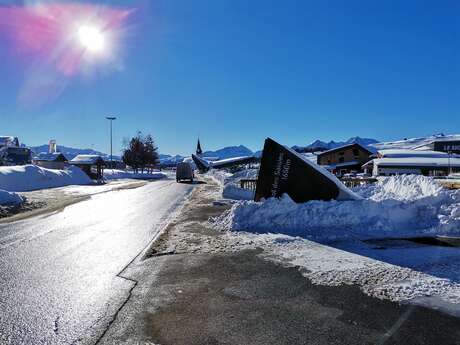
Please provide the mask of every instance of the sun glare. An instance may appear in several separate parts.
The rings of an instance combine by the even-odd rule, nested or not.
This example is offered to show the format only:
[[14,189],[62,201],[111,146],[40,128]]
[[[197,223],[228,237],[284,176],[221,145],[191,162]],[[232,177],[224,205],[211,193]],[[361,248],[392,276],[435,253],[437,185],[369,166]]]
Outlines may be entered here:
[[80,43],[84,48],[93,53],[99,53],[103,52],[106,46],[106,39],[103,33],[96,27],[87,25],[83,25],[78,28],[78,38]]

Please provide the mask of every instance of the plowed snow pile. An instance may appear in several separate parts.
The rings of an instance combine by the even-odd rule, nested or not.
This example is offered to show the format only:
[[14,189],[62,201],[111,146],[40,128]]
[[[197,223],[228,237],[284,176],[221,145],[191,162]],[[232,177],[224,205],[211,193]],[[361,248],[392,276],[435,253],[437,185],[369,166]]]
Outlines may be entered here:
[[214,221],[219,227],[234,231],[245,231],[259,233],[279,233],[313,239],[331,239],[356,238],[365,239],[374,238],[419,236],[432,234],[455,235],[460,234],[460,190],[453,191],[445,190],[432,178],[413,175],[404,175],[392,177],[382,178],[375,184],[353,190],[366,199],[355,201],[312,201],[297,205],[286,194],[280,199],[269,199],[263,202],[241,201],[234,204],[232,208]]
[[0,188],[8,191],[19,192],[58,187],[69,185],[83,185],[92,183],[91,179],[79,168],[72,166],[64,170],[47,169],[34,165],[27,165],[23,166],[6,166],[0,167]]
[[12,205],[16,205],[20,204],[24,201],[23,200],[21,196],[15,193],[6,191],[0,189],[0,206],[3,205],[9,206]]

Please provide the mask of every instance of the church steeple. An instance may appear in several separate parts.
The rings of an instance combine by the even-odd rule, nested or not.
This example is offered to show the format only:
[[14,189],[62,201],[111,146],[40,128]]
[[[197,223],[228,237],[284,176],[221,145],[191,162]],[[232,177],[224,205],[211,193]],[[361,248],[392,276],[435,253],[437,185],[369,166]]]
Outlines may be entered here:
[[196,155],[201,156],[202,152],[202,151],[199,138],[198,139],[196,151]]

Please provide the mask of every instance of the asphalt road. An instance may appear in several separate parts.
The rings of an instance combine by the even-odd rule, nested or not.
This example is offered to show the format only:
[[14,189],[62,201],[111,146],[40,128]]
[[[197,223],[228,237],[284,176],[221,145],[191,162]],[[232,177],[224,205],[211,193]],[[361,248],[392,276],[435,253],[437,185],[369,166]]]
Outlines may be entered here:
[[88,200],[68,207],[60,212],[13,223],[0,225],[0,344],[69,344],[92,343],[101,335],[128,297],[135,283],[117,276],[148,244],[156,235],[170,215],[182,202],[191,189],[192,185],[178,184],[170,180],[159,180],[137,189],[116,191],[93,196]]

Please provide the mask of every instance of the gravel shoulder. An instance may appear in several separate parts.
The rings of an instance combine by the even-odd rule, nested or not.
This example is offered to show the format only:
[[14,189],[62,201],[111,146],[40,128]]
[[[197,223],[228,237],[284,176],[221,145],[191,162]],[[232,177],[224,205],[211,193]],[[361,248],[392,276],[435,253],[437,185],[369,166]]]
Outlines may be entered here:
[[228,240],[228,234],[212,227],[207,219],[222,213],[229,205],[218,201],[219,187],[210,180],[195,189],[180,213],[142,257],[120,273],[121,277],[137,282],[129,298],[99,342],[101,344],[188,344],[431,344],[460,344],[460,319],[434,310],[412,305],[404,305],[367,296],[355,285],[332,286],[316,285],[302,275],[297,267],[285,267],[263,258],[263,248],[244,249],[237,242]]

